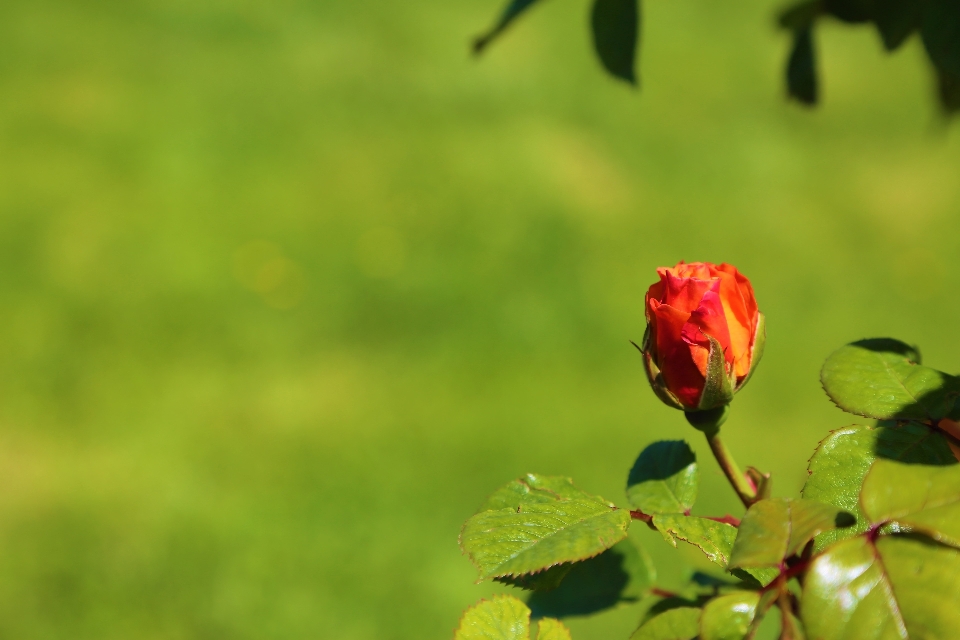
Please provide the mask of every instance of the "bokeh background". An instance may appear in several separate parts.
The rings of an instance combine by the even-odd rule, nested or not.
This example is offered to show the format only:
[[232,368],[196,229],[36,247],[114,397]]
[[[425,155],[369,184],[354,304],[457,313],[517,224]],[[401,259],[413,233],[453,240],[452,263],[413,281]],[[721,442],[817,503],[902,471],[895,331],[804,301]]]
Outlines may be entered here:
[[[688,437],[706,462],[699,513],[740,512],[709,454],[679,414],[656,402],[629,341],[643,334],[642,298],[656,267],[683,260],[731,261],[752,279],[768,321],[767,353],[757,375],[739,396],[725,431],[740,461],[774,472],[776,495],[794,495],[803,482],[806,458],[826,431],[850,423],[819,390],[818,366],[834,347],[865,336],[889,335],[922,345],[928,365],[959,370],[960,131],[939,119],[919,41],[888,58],[873,30],[828,26],[820,32],[824,105],[812,113],[783,100],[781,74],[789,39],[773,28],[774,0],[647,2],[639,92],[604,76],[589,49],[586,2],[544,2],[478,61],[468,56],[468,42],[501,9],[497,0],[60,1],[8,0],[0,4],[0,637],[94,639],[450,639],[462,609],[490,592],[457,548],[458,527],[491,489],[527,471],[570,475],[585,489],[622,502],[627,469],[642,446],[654,439]],[[571,624],[576,640],[627,637],[639,615],[630,607]],[[685,577],[665,542],[639,530],[668,587]],[[679,556],[702,567],[696,551]]]

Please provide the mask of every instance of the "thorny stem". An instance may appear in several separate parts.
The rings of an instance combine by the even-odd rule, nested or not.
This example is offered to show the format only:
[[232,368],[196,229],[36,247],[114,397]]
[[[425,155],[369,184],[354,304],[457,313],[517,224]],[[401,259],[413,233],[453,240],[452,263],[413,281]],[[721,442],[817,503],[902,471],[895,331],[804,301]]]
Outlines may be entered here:
[[740,469],[732,455],[720,438],[718,428],[714,431],[706,431],[705,435],[716,460],[739,497],[746,508],[750,507],[757,498],[757,490]]

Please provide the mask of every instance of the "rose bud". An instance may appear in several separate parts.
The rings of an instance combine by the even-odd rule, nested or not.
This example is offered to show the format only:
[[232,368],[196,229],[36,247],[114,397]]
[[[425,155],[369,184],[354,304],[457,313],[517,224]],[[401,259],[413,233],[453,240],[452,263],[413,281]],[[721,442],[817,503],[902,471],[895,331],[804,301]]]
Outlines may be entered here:
[[686,264],[682,261],[674,267],[657,269],[660,281],[650,286],[645,301],[647,327],[642,348],[646,371],[654,392],[664,403],[689,413],[724,408],[749,378],[761,357],[765,338],[764,317],[759,311],[750,281],[729,264],[694,263]]

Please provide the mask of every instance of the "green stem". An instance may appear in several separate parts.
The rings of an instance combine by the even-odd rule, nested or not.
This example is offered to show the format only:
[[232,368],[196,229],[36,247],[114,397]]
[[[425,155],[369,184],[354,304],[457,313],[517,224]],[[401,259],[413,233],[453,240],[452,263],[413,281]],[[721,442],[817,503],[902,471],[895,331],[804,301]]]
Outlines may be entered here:
[[748,509],[756,499],[758,493],[741,470],[730,452],[719,437],[719,429],[704,432],[711,450],[720,467],[743,503]]

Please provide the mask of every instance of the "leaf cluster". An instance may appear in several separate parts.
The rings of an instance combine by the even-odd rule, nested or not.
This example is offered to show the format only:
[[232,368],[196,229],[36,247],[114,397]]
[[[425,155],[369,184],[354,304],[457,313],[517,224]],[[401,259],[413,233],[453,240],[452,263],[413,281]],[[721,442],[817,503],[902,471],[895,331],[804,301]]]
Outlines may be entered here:
[[[922,366],[918,350],[892,339],[864,340],[842,347],[827,359],[820,377],[829,399],[846,412],[874,421],[832,431],[817,447],[808,464],[809,475],[799,498],[757,496],[742,517],[692,515],[700,483],[700,465],[685,441],[658,441],[643,449],[627,476],[625,504],[617,505],[575,486],[569,478],[528,474],[496,490],[463,526],[459,543],[477,569],[480,580],[495,580],[525,591],[525,601],[503,594],[467,610],[455,635],[456,640],[530,639],[533,635],[530,619],[538,619],[537,640],[570,639],[562,618],[593,614],[617,606],[637,606],[639,625],[630,640],[735,640],[753,637],[761,620],[775,612],[783,639],[855,640],[861,638],[951,638],[960,623],[960,442],[952,435],[960,432],[960,378]],[[654,528],[672,548],[682,542],[698,548],[717,568],[717,575],[693,573],[687,586],[677,593],[657,588],[655,566],[648,552],[627,535],[631,525]],[[768,482],[770,476],[754,471],[750,477]]]
[[[785,71],[787,94],[807,106],[819,102],[820,91],[815,36],[816,26],[824,19],[834,19],[847,24],[872,24],[875,28],[887,52],[897,51],[915,32],[920,35],[936,78],[938,100],[945,114],[952,114],[960,109],[960,0],[802,0],[782,11],[779,17],[780,26],[791,33],[793,40]],[[638,82],[636,67],[641,35],[642,5],[640,0],[591,0],[590,25],[594,49],[603,67],[613,76],[634,85]],[[493,26],[474,40],[474,52],[480,53],[516,20],[536,4],[539,0],[509,0]]]

